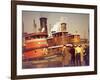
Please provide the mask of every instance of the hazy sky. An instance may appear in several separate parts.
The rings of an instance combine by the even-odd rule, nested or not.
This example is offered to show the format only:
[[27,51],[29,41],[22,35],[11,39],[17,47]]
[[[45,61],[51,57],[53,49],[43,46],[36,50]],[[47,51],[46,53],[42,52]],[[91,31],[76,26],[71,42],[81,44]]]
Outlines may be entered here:
[[[73,34],[75,34],[77,30],[78,34],[80,34],[81,38],[88,38],[88,34],[89,20],[89,14],[85,14],[73,13],[61,13],[47,12],[41,12],[27,11],[23,11],[22,14],[24,16],[22,16],[24,27],[24,32],[32,33],[33,32],[37,32],[39,27],[40,27],[40,20],[38,20],[42,17],[46,17],[47,19],[48,33],[52,32],[50,31],[54,29],[56,30],[56,29],[52,27],[57,26],[55,27],[60,26],[59,24],[63,22],[67,23],[67,32]],[[34,27],[34,19],[37,26],[36,30]]]

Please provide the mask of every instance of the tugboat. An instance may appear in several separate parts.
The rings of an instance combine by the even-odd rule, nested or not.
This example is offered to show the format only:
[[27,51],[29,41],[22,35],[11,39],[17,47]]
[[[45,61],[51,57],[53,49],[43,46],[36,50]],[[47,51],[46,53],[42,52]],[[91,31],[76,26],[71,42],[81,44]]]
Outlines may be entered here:
[[47,41],[46,38],[48,35],[45,33],[43,33],[39,32],[41,33],[37,33],[33,34],[35,33],[29,34],[28,33],[25,37],[25,44],[23,52],[24,53],[24,57],[27,58],[33,58],[40,57],[44,55],[44,49],[48,47]]
[[39,32],[32,33],[28,33],[24,34],[24,41],[23,54],[23,58],[28,59],[33,58],[37,58],[44,57],[42,56],[46,53],[44,52],[48,46],[47,41],[48,34],[47,33],[47,24],[46,26],[47,22],[47,18],[42,17],[41,19],[40,17],[40,21],[41,29],[40,27]]

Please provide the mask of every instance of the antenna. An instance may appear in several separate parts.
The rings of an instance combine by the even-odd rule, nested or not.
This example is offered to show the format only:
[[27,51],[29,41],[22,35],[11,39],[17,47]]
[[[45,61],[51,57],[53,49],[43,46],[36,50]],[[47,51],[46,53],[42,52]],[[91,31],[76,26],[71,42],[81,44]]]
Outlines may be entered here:
[[35,28],[35,32],[37,27],[35,20],[34,18],[33,21],[33,32]]

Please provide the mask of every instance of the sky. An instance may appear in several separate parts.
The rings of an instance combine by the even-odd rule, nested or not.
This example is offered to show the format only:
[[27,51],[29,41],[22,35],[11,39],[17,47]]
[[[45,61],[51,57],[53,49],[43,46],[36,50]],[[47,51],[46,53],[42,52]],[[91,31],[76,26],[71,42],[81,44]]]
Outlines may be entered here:
[[[66,31],[71,34],[76,34],[76,31],[78,35],[79,34],[81,38],[87,38],[88,40],[89,35],[88,35],[89,19],[89,14],[75,13],[63,13],[59,12],[61,13],[57,12],[41,12],[27,11],[23,11],[22,14],[22,19],[24,30],[22,31],[29,33],[39,32],[38,31],[38,30],[40,27],[40,19],[41,17],[45,17],[47,18],[47,22],[48,34],[51,34],[51,31],[55,31],[57,32],[59,31],[58,27],[59,28],[61,23],[67,23],[67,29]],[[37,28],[34,27],[34,19],[37,26]]]

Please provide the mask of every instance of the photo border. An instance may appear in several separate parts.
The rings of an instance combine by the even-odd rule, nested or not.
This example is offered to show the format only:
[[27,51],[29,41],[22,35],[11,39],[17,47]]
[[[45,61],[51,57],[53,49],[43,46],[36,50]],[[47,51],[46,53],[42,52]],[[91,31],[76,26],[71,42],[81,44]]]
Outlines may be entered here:
[[[69,76],[84,75],[90,75],[97,74],[97,6],[95,5],[88,5],[72,4],[56,3],[41,2],[25,1],[11,1],[11,79],[13,80],[18,79],[22,79],[37,78],[41,78],[50,77],[54,77]],[[89,9],[94,9],[94,44],[95,42],[94,47],[94,54],[95,52],[94,59],[94,71],[77,72],[65,73],[60,73],[44,74],[28,75],[17,75],[17,13],[16,15],[17,11],[17,5],[25,5],[42,6],[53,7],[57,7],[70,8],[74,8]]]

